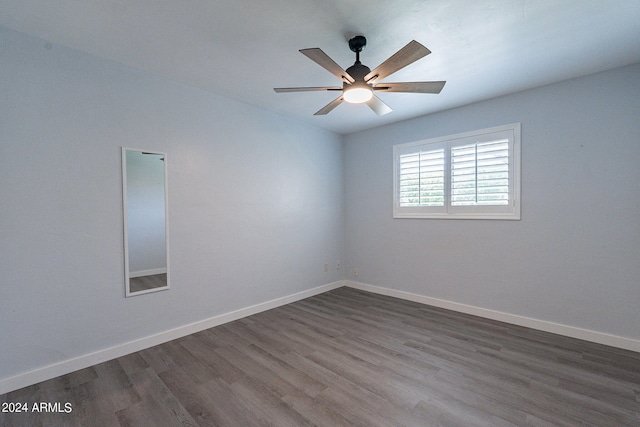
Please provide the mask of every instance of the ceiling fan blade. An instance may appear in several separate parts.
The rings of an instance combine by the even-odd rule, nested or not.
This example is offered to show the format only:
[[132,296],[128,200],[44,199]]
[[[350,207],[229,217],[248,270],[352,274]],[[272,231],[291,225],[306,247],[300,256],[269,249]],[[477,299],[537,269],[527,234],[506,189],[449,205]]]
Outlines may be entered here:
[[317,91],[340,91],[344,88],[336,86],[326,87],[301,87],[279,88],[274,88],[274,91],[278,93],[294,92]]
[[446,82],[447,81],[436,81],[432,82],[419,82],[381,83],[373,87],[374,91],[387,92],[398,92],[421,93],[437,94],[441,92]]
[[326,115],[343,102],[343,97],[341,94],[341,96],[335,99],[325,106],[313,114],[315,115]]
[[425,56],[432,52],[414,39],[364,77],[365,81],[372,84],[380,80],[399,70]]
[[301,49],[300,52],[333,74],[341,80],[349,83],[353,83],[356,81],[348,73],[319,48],[311,48],[307,49]]
[[384,115],[389,113],[393,110],[375,95],[374,94],[371,99],[365,103],[377,114],[378,116]]

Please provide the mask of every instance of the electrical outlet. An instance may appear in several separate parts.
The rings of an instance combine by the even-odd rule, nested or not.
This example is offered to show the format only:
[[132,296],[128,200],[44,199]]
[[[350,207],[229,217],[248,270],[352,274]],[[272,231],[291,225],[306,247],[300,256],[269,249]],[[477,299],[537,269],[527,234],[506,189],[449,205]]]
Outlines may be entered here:
[[325,263],[324,266],[324,271],[327,272],[328,270],[328,263]]
[[358,277],[358,268],[356,268],[358,267],[354,268],[353,273],[354,277]]
[[336,270],[340,270],[341,266],[339,261],[337,262],[336,263]]

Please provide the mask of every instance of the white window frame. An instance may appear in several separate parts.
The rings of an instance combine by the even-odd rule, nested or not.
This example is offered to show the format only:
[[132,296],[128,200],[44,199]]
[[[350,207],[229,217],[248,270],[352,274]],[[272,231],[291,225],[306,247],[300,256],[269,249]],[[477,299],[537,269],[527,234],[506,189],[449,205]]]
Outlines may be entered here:
[[[393,218],[400,218],[473,219],[520,220],[520,200],[521,196],[520,179],[521,127],[520,122],[506,125],[414,142],[396,145],[393,148]],[[452,148],[470,144],[493,141],[507,138],[509,151],[508,164],[508,183],[509,187],[507,204],[498,205],[453,206],[451,202],[451,154]],[[444,201],[442,206],[401,206],[400,199],[400,156],[420,152],[429,152],[444,148]]]

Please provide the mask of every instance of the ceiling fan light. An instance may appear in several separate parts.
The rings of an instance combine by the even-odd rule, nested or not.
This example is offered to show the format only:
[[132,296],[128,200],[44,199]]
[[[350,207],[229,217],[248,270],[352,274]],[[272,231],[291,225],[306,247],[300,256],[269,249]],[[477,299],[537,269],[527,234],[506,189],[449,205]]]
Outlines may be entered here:
[[357,87],[350,88],[344,91],[343,96],[344,100],[350,103],[364,103],[368,101],[373,97],[373,91],[368,87],[364,87],[361,86]]

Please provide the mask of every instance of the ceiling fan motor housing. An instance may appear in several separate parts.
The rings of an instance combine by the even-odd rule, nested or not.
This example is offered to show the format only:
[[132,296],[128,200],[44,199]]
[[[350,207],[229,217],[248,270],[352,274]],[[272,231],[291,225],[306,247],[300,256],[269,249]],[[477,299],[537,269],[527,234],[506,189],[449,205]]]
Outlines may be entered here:
[[349,75],[355,80],[355,83],[351,84],[344,82],[343,87],[345,88],[349,86],[353,86],[353,84],[363,83],[366,84],[364,79],[366,75],[370,73],[370,68],[362,64],[358,61],[353,65],[346,70]]

